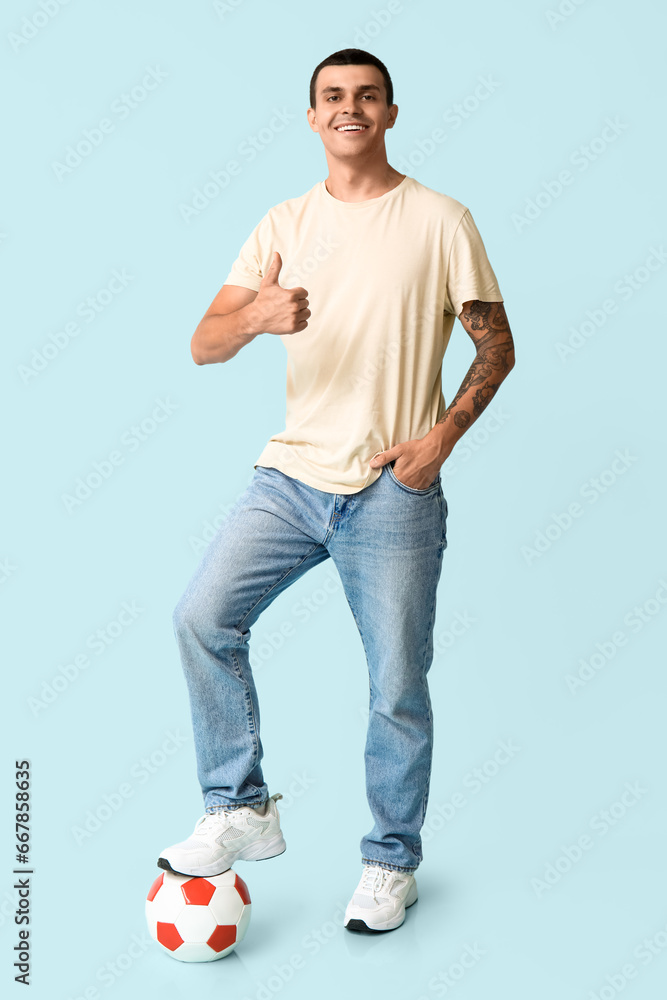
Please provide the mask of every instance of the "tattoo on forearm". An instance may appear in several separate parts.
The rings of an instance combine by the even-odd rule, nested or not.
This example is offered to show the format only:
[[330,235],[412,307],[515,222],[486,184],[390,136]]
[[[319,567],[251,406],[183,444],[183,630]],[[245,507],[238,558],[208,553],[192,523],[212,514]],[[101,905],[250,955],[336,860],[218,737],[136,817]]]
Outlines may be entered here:
[[501,382],[494,384],[487,383],[478,389],[473,398],[473,412],[475,416],[479,415],[491,401]]
[[[510,357],[514,350],[512,336],[502,303],[489,303],[474,300],[464,315],[472,330],[481,331],[482,335],[476,339],[477,354],[453,400],[438,423],[444,423],[452,413],[455,426],[462,429],[466,428],[472,420],[479,416],[491,401],[503,380],[511,368]],[[472,412],[456,406],[472,386],[479,386],[471,400]]]

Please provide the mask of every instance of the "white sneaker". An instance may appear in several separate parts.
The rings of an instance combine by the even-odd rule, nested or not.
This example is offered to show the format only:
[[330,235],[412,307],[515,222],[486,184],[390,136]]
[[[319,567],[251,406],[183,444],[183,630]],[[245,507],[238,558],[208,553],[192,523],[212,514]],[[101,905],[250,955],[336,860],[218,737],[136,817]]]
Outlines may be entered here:
[[418,896],[415,876],[408,872],[387,869],[376,865],[365,865],[361,879],[355,892],[345,911],[344,926],[352,931],[384,931],[398,928],[404,921],[406,908],[417,901]]
[[229,869],[236,860],[259,860],[268,859],[284,853],[286,846],[280,827],[280,821],[276,802],[284,796],[276,792],[265,802],[263,810],[250,806],[207,813],[198,820],[192,835],[186,840],[169,847],[162,851],[157,863],[160,868],[182,874],[196,876],[205,876],[221,874]]

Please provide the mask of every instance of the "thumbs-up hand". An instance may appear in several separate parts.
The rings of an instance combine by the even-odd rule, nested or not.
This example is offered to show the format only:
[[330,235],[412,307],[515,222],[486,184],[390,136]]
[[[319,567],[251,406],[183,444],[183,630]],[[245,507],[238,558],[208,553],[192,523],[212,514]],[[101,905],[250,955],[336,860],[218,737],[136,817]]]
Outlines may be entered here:
[[308,318],[311,314],[308,306],[307,289],[300,287],[285,289],[279,283],[279,277],[282,266],[282,260],[279,252],[274,251],[272,262],[262,281],[256,297],[252,304],[256,313],[259,324],[264,332],[276,334],[289,334],[301,331],[308,325]]

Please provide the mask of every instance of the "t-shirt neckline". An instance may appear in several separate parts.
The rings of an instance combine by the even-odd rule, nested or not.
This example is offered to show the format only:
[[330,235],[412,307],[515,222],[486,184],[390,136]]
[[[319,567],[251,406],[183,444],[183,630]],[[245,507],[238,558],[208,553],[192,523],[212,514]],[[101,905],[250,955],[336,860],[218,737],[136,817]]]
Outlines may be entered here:
[[382,204],[391,199],[404,189],[411,178],[406,174],[400,182],[393,188],[378,197],[362,201],[352,202],[343,201],[334,197],[326,188],[325,180],[322,180],[319,184],[320,189],[326,200],[343,209],[355,209],[378,205]]

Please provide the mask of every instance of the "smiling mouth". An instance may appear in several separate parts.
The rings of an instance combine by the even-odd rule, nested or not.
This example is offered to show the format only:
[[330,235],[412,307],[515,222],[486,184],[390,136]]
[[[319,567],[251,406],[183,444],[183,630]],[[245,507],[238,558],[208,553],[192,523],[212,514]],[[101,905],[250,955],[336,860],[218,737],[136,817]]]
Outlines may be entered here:
[[356,124],[354,125],[347,125],[336,127],[335,130],[343,133],[348,132],[353,132],[353,133],[366,131],[370,127],[367,125]]

